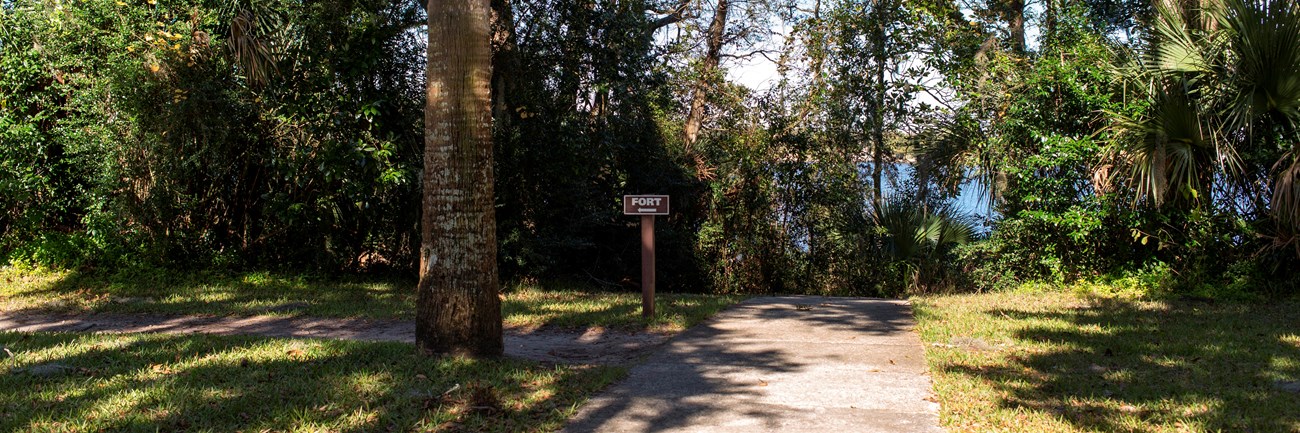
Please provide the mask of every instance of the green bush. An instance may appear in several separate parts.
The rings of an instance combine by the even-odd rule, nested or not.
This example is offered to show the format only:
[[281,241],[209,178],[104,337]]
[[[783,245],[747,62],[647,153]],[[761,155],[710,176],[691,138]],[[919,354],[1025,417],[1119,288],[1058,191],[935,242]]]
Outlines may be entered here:
[[[418,7],[381,1],[227,3],[164,1],[146,4],[99,0],[65,2],[37,0],[5,4],[0,19],[0,152],[0,250],[12,260],[60,266],[142,261],[173,266],[284,266],[354,270],[381,262],[409,268],[417,255],[412,244],[418,213],[417,169],[421,163],[422,82],[418,74],[423,53],[406,28],[421,22]],[[232,53],[236,42],[268,47],[264,62],[254,65]],[[245,40],[232,38],[231,23],[242,16],[256,16],[257,22]]]

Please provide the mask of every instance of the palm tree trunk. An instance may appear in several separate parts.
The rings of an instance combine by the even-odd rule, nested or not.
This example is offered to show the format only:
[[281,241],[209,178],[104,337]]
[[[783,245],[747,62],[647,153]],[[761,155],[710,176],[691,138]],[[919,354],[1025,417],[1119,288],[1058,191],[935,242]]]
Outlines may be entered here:
[[428,50],[421,261],[418,290],[416,340],[418,348],[425,353],[477,356],[495,356],[503,353],[502,327],[496,262],[491,125],[491,86],[490,9],[489,0],[457,0],[437,2],[430,0],[428,10]]

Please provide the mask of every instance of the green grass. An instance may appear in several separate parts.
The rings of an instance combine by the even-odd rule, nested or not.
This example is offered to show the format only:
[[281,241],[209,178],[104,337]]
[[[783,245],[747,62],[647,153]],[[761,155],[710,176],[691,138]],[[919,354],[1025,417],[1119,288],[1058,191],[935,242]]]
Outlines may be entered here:
[[1150,302],[1098,298],[1086,299],[1067,293],[1006,293],[925,297],[913,299],[920,335],[927,344],[927,356],[940,402],[942,422],[952,431],[1082,432],[1087,431],[1167,432],[1300,432],[1300,394],[1284,391],[1278,385],[1300,380],[1300,304],[1293,301],[1269,304]]
[[[210,272],[176,272],[156,269],[123,271],[113,274],[70,271],[26,271],[7,268],[0,272],[0,306],[9,310],[34,309],[58,311],[206,315],[260,315],[295,314],[317,317],[361,317],[379,319],[407,319],[413,316],[415,298],[415,280],[346,278],[330,279],[280,275],[262,272],[237,274]],[[305,304],[304,308],[278,312],[274,308],[298,303]]]
[[[475,431],[508,432],[554,431],[589,395],[626,374],[620,367],[551,366],[511,359],[475,360],[418,356],[410,344],[238,337],[157,335],[97,335],[0,333],[0,344],[14,355],[0,355],[0,431],[45,432],[137,431],[248,432]],[[32,366],[55,366],[53,374],[30,374]]]
[[[87,312],[238,316],[265,315],[297,315],[311,317],[348,317],[378,319],[414,320],[416,295],[414,279],[348,277],[332,279],[281,275],[262,272],[235,274],[208,272],[178,272],[163,270],[128,270],[114,274],[67,271],[35,271],[0,268],[0,311],[35,310],[83,313]],[[589,291],[572,284],[517,284],[506,288],[503,300],[503,314],[507,327],[539,327],[548,326],[570,328],[602,327],[634,331],[679,332],[743,298],[736,296],[709,296],[659,293],[656,299],[658,317],[648,321],[640,317],[640,293]]]
[[524,327],[538,327],[547,326],[565,328],[601,327],[624,330],[644,330],[654,332],[678,332],[703,320],[745,298],[733,295],[711,295],[657,294],[655,301],[657,316],[649,321],[640,317],[642,299],[640,293],[594,293],[575,290],[543,290],[525,287],[509,291],[502,302],[507,324]]

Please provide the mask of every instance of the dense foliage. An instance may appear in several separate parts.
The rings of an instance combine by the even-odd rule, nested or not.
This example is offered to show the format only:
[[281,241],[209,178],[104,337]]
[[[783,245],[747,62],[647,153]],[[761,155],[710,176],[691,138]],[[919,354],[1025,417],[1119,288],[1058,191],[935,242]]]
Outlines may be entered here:
[[208,266],[253,266],[358,267],[368,260],[409,260],[413,253],[409,236],[418,216],[418,185],[413,179],[420,149],[421,45],[408,29],[421,22],[416,9],[384,2],[333,2],[291,7],[289,3],[203,4],[164,1],[145,5],[111,1],[5,3],[3,19],[0,132],[3,136],[3,243],[13,259],[60,264],[117,264],[121,261]]
[[[670,194],[674,214],[659,221],[660,284],[679,291],[782,292],[891,296],[918,291],[1004,288],[1031,282],[1125,281],[1147,293],[1217,296],[1295,293],[1300,165],[1296,156],[1300,17],[1294,0],[1176,2],[1049,0],[1036,9],[1015,1],[961,2],[938,0],[819,1],[493,0],[493,96],[499,260],[506,279],[560,278],[613,288],[634,288],[639,267],[635,218],[621,215],[622,194]],[[10,263],[111,268],[133,266],[411,272],[418,257],[425,21],[422,4],[400,0],[209,1],[20,0],[0,2],[0,248]],[[780,75],[757,89],[737,83],[727,73],[762,58],[775,66]],[[973,187],[990,197],[987,227],[954,200]]]

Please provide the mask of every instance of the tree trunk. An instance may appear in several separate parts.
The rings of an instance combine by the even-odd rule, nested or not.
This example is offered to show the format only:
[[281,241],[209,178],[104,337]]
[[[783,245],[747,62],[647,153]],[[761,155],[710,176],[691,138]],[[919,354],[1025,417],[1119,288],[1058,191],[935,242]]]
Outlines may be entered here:
[[810,20],[813,24],[809,30],[809,36],[806,41],[810,80],[809,93],[802,103],[793,126],[801,129],[806,128],[811,121],[810,115],[823,107],[827,90],[825,83],[825,67],[827,39],[827,25],[821,18],[822,0],[815,0],[812,10]]
[[424,353],[476,356],[495,356],[503,353],[502,324],[496,263],[491,125],[491,64],[490,29],[491,9],[488,0],[458,0],[437,2],[430,0],[428,10],[428,51],[421,261],[418,287],[416,345]]
[[1008,6],[1008,14],[1007,18],[1008,22],[1010,37],[1011,49],[1013,53],[1021,55],[1025,54],[1026,50],[1025,27],[1025,0],[1010,0]]
[[873,8],[876,18],[873,46],[875,69],[875,88],[872,133],[873,161],[873,203],[878,210],[882,203],[883,186],[882,177],[885,151],[884,146],[883,134],[885,127],[885,103],[886,81],[885,73],[887,60],[886,55],[886,28],[888,9],[892,6],[883,0],[876,0]]
[[711,81],[716,74],[719,65],[722,46],[724,42],[729,6],[729,0],[718,0],[714,17],[706,35],[706,52],[703,62],[703,68],[699,77],[696,81],[689,112],[684,125],[684,134],[685,146],[688,150],[696,143],[702,124],[704,115],[703,111]]
[[492,95],[492,106],[493,120],[500,126],[507,126],[512,123],[514,114],[513,105],[509,101],[515,87],[514,80],[518,73],[517,43],[513,10],[510,0],[490,0],[493,12],[492,19],[492,46],[493,50],[492,61],[493,72]]
[[1056,0],[1045,0],[1044,13],[1044,30],[1040,36],[1040,50],[1049,43],[1055,43],[1057,23],[1057,15]]

